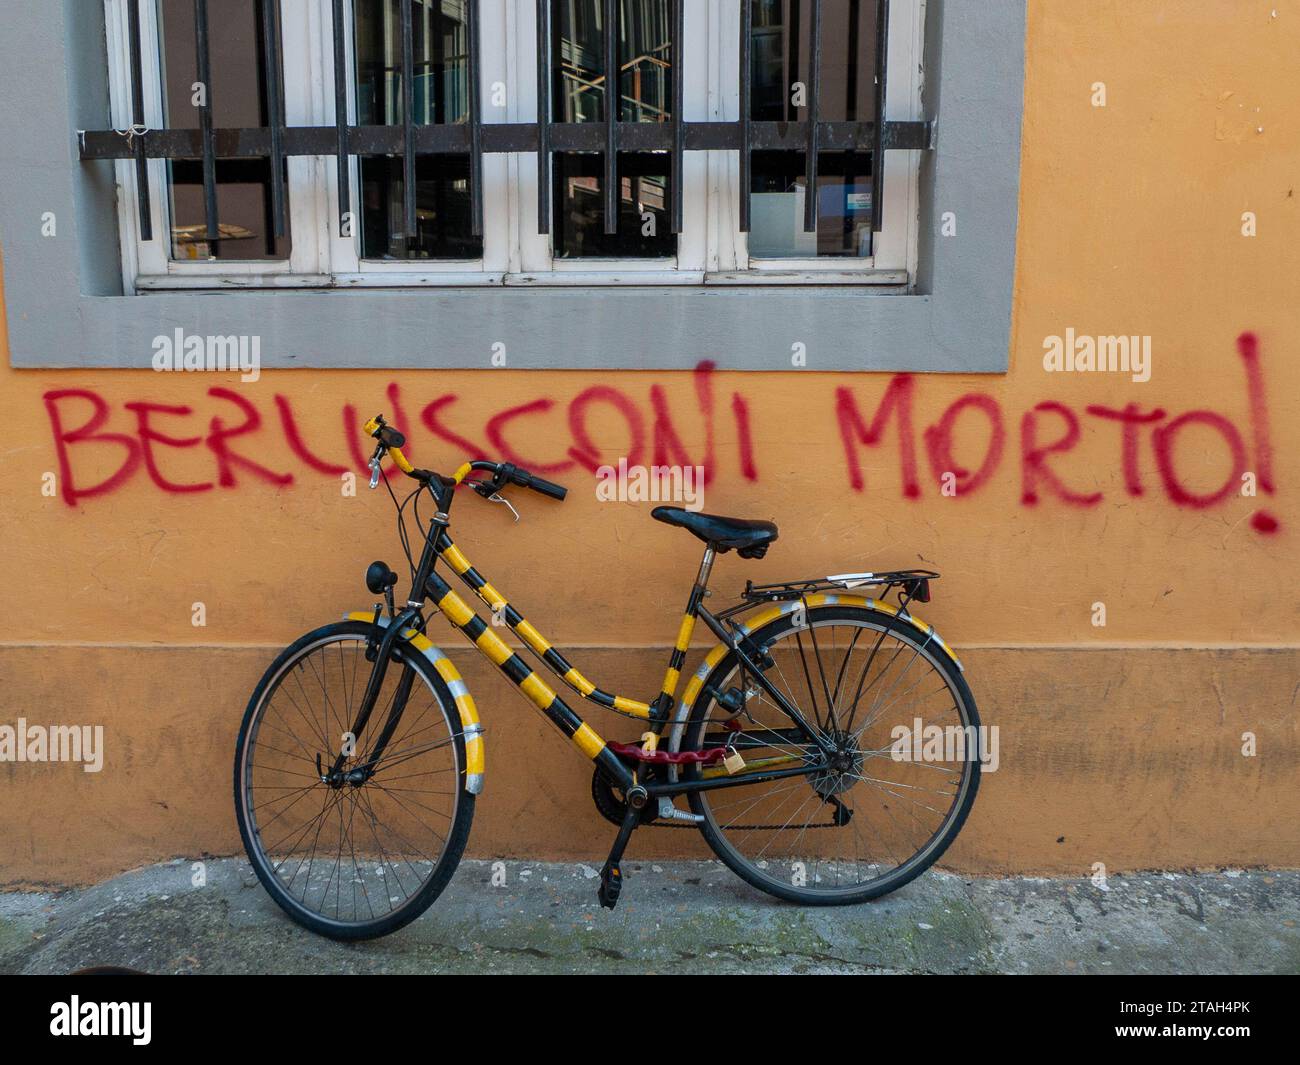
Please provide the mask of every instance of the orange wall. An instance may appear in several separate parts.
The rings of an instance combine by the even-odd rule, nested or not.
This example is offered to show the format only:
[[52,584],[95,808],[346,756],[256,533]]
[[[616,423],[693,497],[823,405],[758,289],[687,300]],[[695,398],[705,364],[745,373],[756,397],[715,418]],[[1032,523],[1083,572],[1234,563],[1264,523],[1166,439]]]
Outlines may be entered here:
[[[1013,347],[1007,376],[916,376],[910,387],[918,494],[907,498],[896,421],[878,446],[858,449],[865,490],[855,491],[836,407],[845,388],[869,421],[891,378],[795,372],[711,374],[715,459],[705,510],[778,519],[782,538],[763,562],[721,561],[714,586],[864,568],[932,566],[945,574],[925,615],[957,647],[1025,648],[1060,666],[1058,647],[1130,646],[1133,670],[1168,668],[1168,660],[1136,656],[1146,646],[1286,648],[1292,673],[1300,628],[1295,596],[1300,525],[1300,226],[1295,189],[1300,168],[1300,101],[1294,81],[1300,38],[1300,4],[1283,0],[1148,0],[1142,3],[1031,2]],[[326,463],[348,462],[342,409],[393,412],[396,386],[418,463],[449,470],[464,452],[422,426],[420,410],[449,394],[438,416],[450,431],[488,448],[490,418],[541,398],[554,404],[502,429],[519,458],[534,464],[569,462],[571,401],[594,384],[619,390],[654,439],[651,389],[661,388],[679,439],[695,462],[706,452],[706,431],[692,374],[622,372],[600,375],[534,371],[268,372],[257,383],[140,371],[17,371],[2,369],[0,396],[9,443],[0,466],[7,579],[0,588],[0,661],[8,693],[0,720],[54,713],[75,721],[80,698],[128,707],[139,662],[115,672],[111,653],[89,674],[29,677],[30,645],[198,645],[217,660],[232,645],[273,646],[371,601],[360,578],[371,558],[399,559],[386,493],[341,494],[340,477],[311,470],[287,445],[276,401],[285,396],[308,447]],[[648,504],[596,502],[592,474],[576,466],[549,475],[574,489],[564,505],[521,493],[522,523],[472,497],[458,498],[454,529],[470,557],[560,646],[640,647],[670,643],[699,551],[688,535],[650,522]],[[228,388],[261,413],[261,428],[230,446],[294,482],[278,488],[235,466],[234,484],[182,495],[162,491],[141,466],[117,489],[74,506],[42,495],[42,475],[61,469],[43,396],[58,389],[90,390],[108,405],[107,432],[135,433],[129,400],[190,407],[191,414],[157,420],[164,434],[205,438],[215,417],[236,426],[245,415],[212,387]],[[1247,470],[1264,475],[1262,444],[1272,444],[1272,490],[1199,507],[1170,497],[1149,426],[1136,434],[1141,496],[1126,491],[1120,428],[1085,411],[1132,403],[1165,411],[1164,424],[1189,411],[1214,411],[1240,433]],[[964,495],[942,497],[928,458],[926,434],[952,402],[971,391],[992,398],[1006,431],[1002,456],[987,483]],[[1169,704],[1194,715],[1251,704],[1253,676],[1271,701],[1255,709],[1277,728],[1267,803],[1295,810],[1297,731],[1277,677],[1244,665],[1226,690],[1214,670],[1168,678]],[[1041,365],[1043,337],[1065,332],[1151,335],[1155,370],[1147,384],[1108,374],[1046,374]],[[1037,504],[1026,504],[1022,418],[1046,400],[1068,406],[1082,427],[1078,444],[1046,461],[1070,492],[1101,494],[1093,504],[1070,503],[1040,483]],[[1202,418],[1179,431],[1167,449],[1179,482],[1188,493],[1208,494],[1239,473],[1224,438]],[[1072,689],[1072,711],[1142,722],[1160,685],[1118,696]],[[160,475],[173,482],[214,482],[216,456],[202,442],[188,448],[156,447]],[[121,445],[77,442],[67,449],[78,485],[94,485],[121,463]],[[8,877],[75,879],[76,863],[26,841]],[[229,757],[238,705],[209,708],[227,718],[168,773]],[[586,425],[607,463],[628,452],[627,422],[596,403]],[[957,458],[978,466],[989,434],[977,411],[966,411],[955,437]],[[1265,410],[1252,406],[1237,338],[1256,336]],[[177,657],[168,713],[205,720],[187,686]],[[744,477],[734,395],[748,407],[754,478]],[[1212,863],[1229,850],[1233,829],[1207,826],[1199,858]],[[1008,681],[982,710],[990,721],[1016,708],[1017,686]],[[1019,868],[1053,866],[1051,840],[1004,863]],[[1064,432],[1060,413],[1036,413],[1037,439],[1048,444]],[[57,401],[69,430],[88,417],[89,400]],[[1152,763],[1158,807],[1182,786]],[[0,766],[0,790],[23,787],[22,767]],[[1225,793],[1235,786],[1227,764],[1205,770]],[[73,793],[50,780],[49,801],[67,809]],[[1261,840],[1256,861],[1295,862]],[[1241,236],[1242,211],[1257,213],[1258,236]],[[1107,107],[1090,106],[1091,85],[1106,82]],[[207,627],[191,626],[193,603],[206,604]],[[1107,627],[1091,624],[1093,603],[1106,603]],[[1019,786],[1041,786],[1041,764]],[[1008,811],[1030,793],[1008,792]],[[1194,842],[1176,860],[1198,860]],[[166,830],[151,849],[168,853]]]

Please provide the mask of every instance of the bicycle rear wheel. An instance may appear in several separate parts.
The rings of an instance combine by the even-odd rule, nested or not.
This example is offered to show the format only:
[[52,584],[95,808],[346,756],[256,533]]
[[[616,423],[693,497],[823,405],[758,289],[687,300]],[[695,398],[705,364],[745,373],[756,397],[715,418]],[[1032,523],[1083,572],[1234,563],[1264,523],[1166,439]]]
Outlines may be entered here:
[[[824,772],[694,793],[689,798],[706,840],[721,860],[751,885],[785,900],[814,905],[848,904],[879,897],[909,882],[934,863],[955,838],[971,809],[979,783],[979,718],[971,692],[953,660],[924,633],[887,613],[851,605],[808,608],[802,626],[791,612],[771,621],[749,637],[771,657],[763,675],[836,750],[835,767]],[[713,668],[682,730],[681,750],[734,745],[748,763],[742,773],[815,764],[819,748],[800,735],[789,717],[747,676],[744,709],[734,719],[740,731],[725,730],[720,722],[733,716],[708,695],[740,684],[740,669],[733,653]],[[721,775],[723,769],[684,766],[683,779]]]
[[[390,933],[415,919],[436,899],[451,878],[463,852],[473,817],[474,796],[465,790],[465,748],[459,717],[451,691],[423,655],[398,645],[368,723],[355,738],[350,733],[372,666],[365,653],[373,625],[344,621],[308,633],[284,651],[268,669],[251,698],[237,742],[234,782],[237,815],[243,843],[260,882],[290,917],[311,930],[336,939],[365,939]],[[406,705],[380,758],[373,757],[376,738],[386,724],[403,682],[410,685]]]

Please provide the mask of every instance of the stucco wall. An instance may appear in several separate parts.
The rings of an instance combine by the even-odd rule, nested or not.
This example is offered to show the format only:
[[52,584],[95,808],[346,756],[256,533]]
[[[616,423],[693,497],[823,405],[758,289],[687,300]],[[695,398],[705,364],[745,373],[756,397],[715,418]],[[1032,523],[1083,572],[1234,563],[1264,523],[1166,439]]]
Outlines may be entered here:
[[[1300,736],[1296,719],[1300,416],[1300,227],[1294,190],[1300,168],[1299,3],[1161,0],[1132,4],[1031,2],[1011,372],[992,376],[727,372],[727,351],[698,350],[718,368],[679,373],[273,371],[252,384],[206,374],[0,369],[8,443],[0,469],[6,580],[0,588],[0,719],[105,724],[106,769],[0,763],[5,827],[0,882],[78,882],[159,857],[236,850],[229,784],[234,737],[248,692],[278,645],[371,599],[360,578],[371,558],[399,559],[386,493],[341,494],[338,468],[351,465],[347,410],[403,416],[416,462],[447,470],[472,446],[531,465],[574,489],[564,505],[524,495],[522,524],[475,498],[458,499],[454,530],[473,561],[591,676],[626,694],[653,693],[699,553],[691,537],[651,522],[648,504],[596,502],[593,475],[569,451],[595,445],[599,461],[653,457],[672,431],[693,462],[712,458],[705,510],[778,519],[782,537],[763,562],[721,561],[713,585],[887,566],[931,565],[945,574],[924,616],[962,653],[986,722],[1002,727],[1002,757],[948,863],[963,869],[1073,871],[1178,865],[1299,864]],[[488,723],[488,779],[470,849],[477,854],[599,855],[608,841],[586,797],[587,765],[448,631]],[[1154,370],[1145,384],[1120,374],[1044,372],[1043,339],[1064,333],[1150,335]],[[158,431],[194,445],[162,446],[101,494],[67,500],[114,473],[128,448],[108,441],[56,444],[50,408],[71,433],[102,403],[108,432],[139,436],[131,401],[186,407],[189,413],[150,415]],[[246,464],[211,447],[214,418],[236,429],[254,410],[261,423],[227,448],[291,482],[279,486]],[[688,833],[642,834],[633,847],[644,855],[696,845]],[[957,466],[976,472],[989,454],[987,474],[945,498],[938,475]],[[1121,425],[1099,411],[1164,412],[1135,430],[1127,452]],[[886,395],[895,405],[876,446],[858,442]],[[615,739],[636,731],[590,709],[593,725]],[[1033,450],[1065,439],[1077,419],[1078,441],[1035,460]],[[970,395],[953,431],[944,432],[944,411]],[[1242,757],[1242,732],[1257,734],[1258,755]],[[1091,106],[1092,83],[1106,83],[1107,106]],[[1242,236],[1244,211],[1255,212],[1258,236]],[[206,604],[206,626],[191,625],[193,603]],[[1256,496],[1241,495],[1242,473],[1255,474]],[[58,475],[56,495],[42,495],[43,474]]]

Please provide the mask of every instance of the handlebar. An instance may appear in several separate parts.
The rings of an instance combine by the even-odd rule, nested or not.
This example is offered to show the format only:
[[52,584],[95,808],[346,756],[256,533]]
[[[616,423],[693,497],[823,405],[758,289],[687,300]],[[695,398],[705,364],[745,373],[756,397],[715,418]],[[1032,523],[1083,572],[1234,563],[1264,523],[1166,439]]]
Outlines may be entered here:
[[[424,483],[436,481],[449,487],[469,482],[476,492],[486,498],[493,496],[510,483],[561,501],[567,496],[567,488],[511,463],[496,463],[484,460],[465,462],[450,479],[413,466],[401,450],[406,441],[404,435],[386,423],[381,413],[364,425],[365,432],[379,442],[371,462],[373,488],[378,482],[378,465],[385,451],[391,455],[395,463],[402,472]],[[466,482],[466,478],[473,472],[485,472],[491,474],[490,478]]]
[[[386,423],[381,413],[373,418],[365,424],[364,431],[379,442],[371,462],[371,466],[377,477],[378,468],[377,464],[385,451],[391,454],[395,463],[402,472],[417,479],[427,481],[434,476],[427,471],[417,470],[409,461],[401,450],[406,441],[404,435]],[[377,483],[377,479],[372,482],[372,488]]]
[[496,463],[485,461],[476,461],[463,464],[452,477],[455,484],[465,483],[465,479],[471,472],[480,471],[488,472],[493,475],[491,479],[473,484],[480,494],[489,495],[507,484],[514,484],[561,501],[567,496],[567,487],[545,479],[523,468],[510,463]]

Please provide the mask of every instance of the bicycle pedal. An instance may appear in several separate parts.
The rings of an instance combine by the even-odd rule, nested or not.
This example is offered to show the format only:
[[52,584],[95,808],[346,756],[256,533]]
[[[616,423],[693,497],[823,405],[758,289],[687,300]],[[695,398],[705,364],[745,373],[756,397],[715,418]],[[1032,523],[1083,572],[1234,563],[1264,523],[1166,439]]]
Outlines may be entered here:
[[606,865],[601,871],[601,882],[598,892],[598,900],[603,908],[613,910],[617,904],[623,882],[620,868],[616,865],[612,866]]

